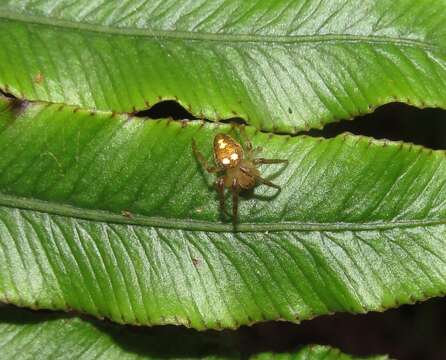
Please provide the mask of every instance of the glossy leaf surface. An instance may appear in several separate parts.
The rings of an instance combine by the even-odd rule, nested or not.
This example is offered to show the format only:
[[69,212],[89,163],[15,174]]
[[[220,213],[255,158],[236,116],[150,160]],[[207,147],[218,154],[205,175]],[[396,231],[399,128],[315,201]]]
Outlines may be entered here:
[[259,129],[293,132],[372,111],[377,106],[394,101],[406,102],[421,107],[446,107],[446,2],[442,0],[374,0],[358,1],[282,0],[252,1],[230,0],[208,1],[204,0],[108,1],[1,0],[0,5],[0,88],[21,98],[76,105],[85,108],[130,112],[147,108],[161,100],[175,99],[196,116],[216,120],[238,116]]
[[227,126],[190,122],[148,121],[105,113],[94,114],[73,108],[44,104],[20,104],[16,101],[3,99],[0,104],[0,300],[33,308],[74,309],[123,323],[154,324],[184,324],[198,329],[235,327],[259,321],[283,319],[297,321],[337,311],[363,312],[384,309],[442,294],[446,292],[445,201],[446,158],[444,153],[415,146],[346,135],[331,139],[269,135],[247,130],[255,146],[262,146],[265,157],[288,158],[289,166],[262,166],[263,174],[282,186],[281,192],[261,186],[240,203],[240,223],[235,230],[229,221],[221,218],[211,176],[202,172],[191,150],[192,137],[209,159],[213,135],[231,129]]

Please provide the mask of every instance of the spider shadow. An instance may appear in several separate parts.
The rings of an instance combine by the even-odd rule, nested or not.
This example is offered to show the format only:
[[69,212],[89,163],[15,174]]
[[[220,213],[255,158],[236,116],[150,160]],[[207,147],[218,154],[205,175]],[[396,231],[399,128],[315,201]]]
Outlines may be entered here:
[[[264,195],[256,194],[253,187],[253,189],[244,190],[240,191],[239,196],[239,208],[240,206],[240,198],[246,200],[254,199],[262,201],[270,201],[279,195],[282,189],[273,189],[275,190],[274,194],[270,195]],[[232,195],[231,191],[225,191],[225,209],[219,209],[219,219],[223,222],[232,222],[232,214],[230,210],[232,203]],[[216,194],[215,199],[217,201],[219,201],[219,196],[220,195]]]
[[[247,200],[255,199],[262,201],[270,201],[277,197],[280,193],[282,189],[271,188],[275,192],[270,195],[261,195],[255,192],[255,189],[259,186],[265,186],[267,185],[258,184],[257,186],[251,189],[242,190],[239,192],[239,207],[241,203],[240,199]],[[232,192],[226,188],[224,196],[225,200],[225,209],[220,209],[219,213],[219,217],[221,221],[226,222],[232,222],[232,213],[227,209],[231,209],[232,203]],[[218,203],[219,199],[219,195],[220,194],[216,193],[214,198]],[[217,190],[215,185],[213,186],[209,186],[209,189]]]
[[[250,199],[255,198],[262,201],[270,201],[279,195],[282,189],[270,186],[257,181],[256,185],[251,189],[241,190],[238,195],[241,199]],[[209,190],[215,191],[214,199],[218,202],[220,201],[220,196],[216,184],[217,179],[225,176],[225,172],[211,174],[200,165],[200,161],[198,159],[197,163],[198,169],[206,184]],[[220,220],[224,222],[231,221],[232,219],[232,214],[227,210],[228,204],[232,204],[232,191],[226,187],[224,190],[224,208],[220,208],[219,215]],[[262,185],[266,187],[270,187],[276,189],[273,195],[259,195],[254,192],[255,188]],[[282,163],[280,167],[266,178],[265,180],[269,181],[274,179],[281,174],[288,165],[288,163]],[[231,133],[238,133],[237,140],[244,145],[245,143],[242,139],[239,129],[235,132],[236,128],[232,128],[230,132]],[[210,183],[209,178],[213,175],[214,180]],[[262,148],[255,148],[260,152]],[[265,165],[274,165],[272,164],[262,164]]]
[[[243,191],[244,192],[240,194],[245,200],[254,199],[262,201],[270,201],[274,199],[280,194],[282,190],[280,189],[272,188],[274,192],[273,194],[269,195],[265,194],[261,194],[255,193],[254,189],[247,190]],[[258,186],[267,186],[265,185],[259,184]]]

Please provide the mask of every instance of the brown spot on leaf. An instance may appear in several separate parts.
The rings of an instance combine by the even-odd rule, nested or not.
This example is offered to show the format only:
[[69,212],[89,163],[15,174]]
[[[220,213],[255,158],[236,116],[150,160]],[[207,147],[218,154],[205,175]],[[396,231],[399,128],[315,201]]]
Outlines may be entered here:
[[44,78],[43,74],[39,71],[34,78],[34,82],[35,84],[39,84],[43,83],[44,79]]
[[134,216],[133,215],[130,211],[126,210],[122,210],[121,213],[122,216],[127,218],[130,219]]
[[14,118],[16,118],[20,116],[26,109],[28,107],[29,103],[28,101],[15,98],[11,98],[9,101],[9,108],[10,108]]
[[193,258],[191,259],[194,266],[195,267],[197,268],[198,267],[201,265],[201,260],[196,258]]

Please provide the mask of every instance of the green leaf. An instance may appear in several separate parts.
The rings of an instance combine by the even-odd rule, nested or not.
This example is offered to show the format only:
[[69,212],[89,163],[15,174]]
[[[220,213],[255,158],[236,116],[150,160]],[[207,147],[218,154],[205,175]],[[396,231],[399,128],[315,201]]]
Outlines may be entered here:
[[282,319],[296,322],[319,315],[340,311],[359,313],[387,308],[444,294],[446,290],[446,207],[446,159],[444,153],[412,145],[345,135],[332,139],[270,135],[247,129],[254,146],[263,146],[262,156],[290,159],[289,166],[262,166],[262,173],[282,186],[282,192],[262,186],[240,202],[240,223],[236,229],[220,215],[211,176],[203,172],[191,152],[192,138],[210,159],[212,138],[218,132],[231,130],[229,126],[196,122],[150,121],[107,113],[94,114],[74,108],[48,104],[28,104],[2,99],[0,103],[0,282],[0,301],[34,308],[73,309],[122,323],[143,324],[182,324],[199,329],[235,327],[260,321]]
[[[240,359],[240,355],[233,345],[218,333],[199,333],[179,328],[161,328],[151,329],[122,327],[108,323],[52,314],[36,313],[19,309],[7,308],[0,308],[0,343],[3,360],[40,359],[105,359],[109,360],[146,359],[150,360],[163,359],[180,359],[233,360]],[[256,355],[250,358],[256,360],[320,360],[360,360],[343,354],[338,350],[323,346],[308,346],[295,353],[274,354],[270,353]],[[384,360],[389,358],[383,356],[368,358],[368,360]]]
[[180,328],[162,327],[154,329],[127,327],[120,326],[106,322],[97,321],[70,316],[27,311],[21,309],[7,308],[0,308],[0,344],[2,351],[2,359],[6,360],[33,359],[105,359],[109,360],[146,359],[151,360],[160,359],[178,359],[235,360],[240,358],[230,342],[218,333],[210,334],[197,332]]
[[60,1],[2,0],[0,5],[0,87],[21,98],[77,105],[86,108],[127,112],[144,109],[162,100],[175,99],[197,116],[215,120],[238,116],[259,129],[292,132],[304,129],[321,127],[326,123],[372,111],[377,106],[396,100],[422,107],[446,107],[446,1],[411,0],[319,1],[264,0],[253,2],[239,0],[199,1],[116,1],[64,0]]
[[[350,356],[342,353],[338,350],[325,346],[308,346],[301,350],[296,354],[282,353],[284,354],[266,353],[260,354],[251,358],[253,360],[355,360],[359,360],[359,358]],[[367,360],[386,360],[390,359],[386,356],[374,356],[372,357],[368,357]]]

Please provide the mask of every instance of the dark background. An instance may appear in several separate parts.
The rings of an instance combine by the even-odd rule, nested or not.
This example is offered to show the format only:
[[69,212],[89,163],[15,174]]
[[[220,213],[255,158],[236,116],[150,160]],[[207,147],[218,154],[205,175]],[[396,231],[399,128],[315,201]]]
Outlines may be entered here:
[[244,353],[251,353],[263,350],[286,351],[296,349],[296,344],[321,344],[334,346],[351,355],[366,356],[382,354],[388,354],[392,359],[411,360],[446,360],[446,298],[437,298],[415,305],[407,305],[381,313],[372,312],[364,315],[338,314],[320,317],[309,321],[305,321],[298,325],[286,323],[272,323],[258,324],[251,328],[244,328],[240,329],[241,343]]
[[[353,120],[342,121],[326,125],[323,130],[313,130],[303,133],[315,136],[332,137],[344,132],[349,132],[381,139],[385,138],[396,141],[400,140],[426,146],[433,149],[446,149],[446,110],[428,108],[424,109],[420,109],[401,103],[390,103],[377,109],[371,114],[357,117]],[[163,118],[171,118],[176,120],[189,119],[198,119],[174,101],[164,101],[155,105],[150,109],[135,113],[136,116],[147,117],[154,119]],[[236,118],[225,120],[229,122],[243,123],[242,119]]]
[[[225,331],[226,335],[236,341],[240,351],[245,355],[263,351],[291,351],[305,344],[325,344],[334,346],[349,354],[367,356],[375,354],[387,354],[394,358],[404,360],[446,360],[446,299],[437,298],[415,305],[407,305],[381,313],[371,313],[363,315],[339,314],[317,318],[299,325],[280,322],[271,322],[248,327],[243,327],[235,332]],[[346,131],[367,136],[414,143],[433,149],[446,149],[446,111],[438,109],[419,109],[400,103],[391,103],[377,109],[374,113],[356,118],[350,121],[343,121],[327,125],[323,130],[313,130],[306,133],[315,136],[331,137]],[[193,118],[188,112],[175,102],[168,101],[159,104],[147,111],[137,114],[154,118],[172,117],[174,119]]]

